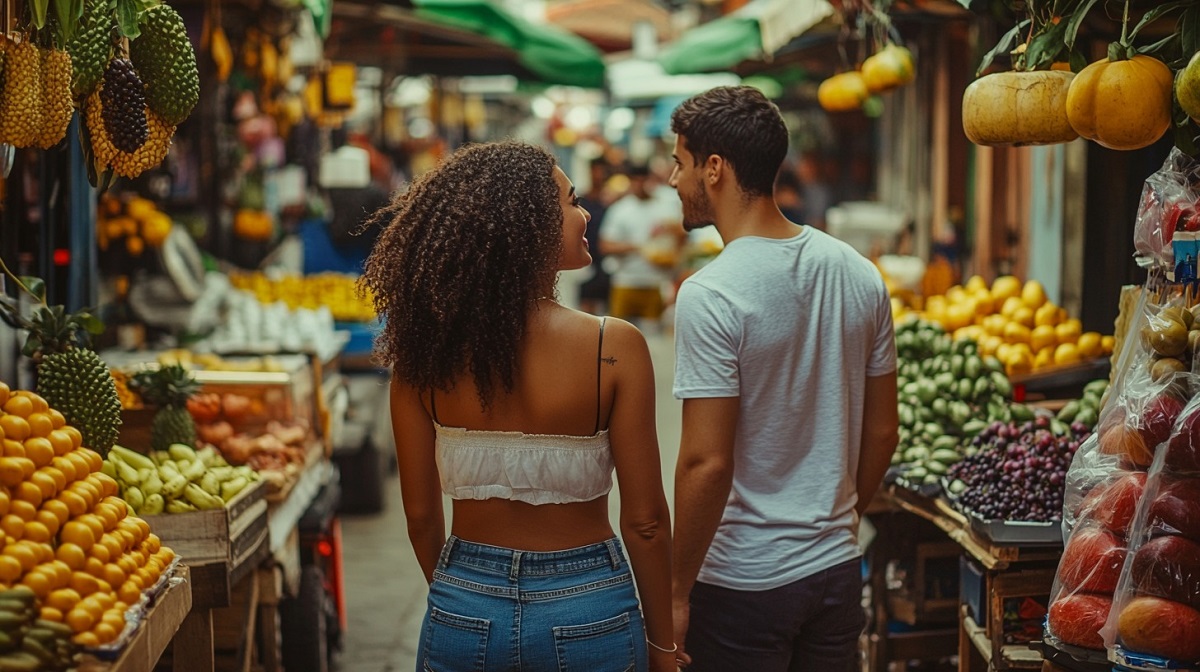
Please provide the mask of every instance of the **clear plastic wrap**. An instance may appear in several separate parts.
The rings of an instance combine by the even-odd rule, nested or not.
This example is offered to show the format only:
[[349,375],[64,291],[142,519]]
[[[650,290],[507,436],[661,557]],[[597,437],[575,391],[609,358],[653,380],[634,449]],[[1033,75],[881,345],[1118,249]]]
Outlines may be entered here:
[[1191,157],[1173,148],[1162,167],[1145,181],[1135,227],[1134,240],[1139,265],[1148,268],[1157,268],[1165,272],[1174,272],[1175,258],[1172,242],[1177,231],[1200,231],[1200,194],[1192,185],[1200,180],[1200,165]]

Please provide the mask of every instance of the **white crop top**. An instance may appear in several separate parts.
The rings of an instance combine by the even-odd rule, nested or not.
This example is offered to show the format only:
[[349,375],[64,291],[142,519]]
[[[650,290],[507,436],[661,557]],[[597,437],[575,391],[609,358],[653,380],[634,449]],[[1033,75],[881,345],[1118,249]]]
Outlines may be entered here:
[[[443,426],[437,420],[435,404],[431,401],[436,436],[435,447],[437,464],[443,492],[454,499],[484,499],[499,498],[539,505],[589,501],[607,494],[612,488],[613,461],[608,429],[600,430],[600,353],[597,355],[597,400],[596,431],[590,436],[532,434],[516,431],[477,430]],[[599,349],[601,353],[605,321],[603,317],[600,324]]]

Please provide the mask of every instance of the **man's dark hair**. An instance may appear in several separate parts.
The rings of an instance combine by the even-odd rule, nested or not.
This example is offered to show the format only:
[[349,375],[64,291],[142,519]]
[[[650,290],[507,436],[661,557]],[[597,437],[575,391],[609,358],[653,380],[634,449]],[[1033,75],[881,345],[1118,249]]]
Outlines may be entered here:
[[715,88],[687,99],[672,113],[671,130],[682,138],[685,146],[693,156],[696,165],[701,165],[710,155],[717,155],[728,161],[742,190],[752,196],[772,196],[776,176],[787,152],[788,132],[778,109],[756,88],[745,86]]

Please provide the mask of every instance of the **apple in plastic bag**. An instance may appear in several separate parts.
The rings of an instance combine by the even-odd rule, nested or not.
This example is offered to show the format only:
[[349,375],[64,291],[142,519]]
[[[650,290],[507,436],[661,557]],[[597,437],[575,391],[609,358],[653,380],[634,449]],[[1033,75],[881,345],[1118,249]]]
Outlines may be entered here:
[[1080,518],[1094,520],[1116,534],[1123,536],[1127,533],[1135,514],[1137,505],[1142,496],[1146,481],[1146,472],[1130,472],[1121,477],[1118,471],[1119,478],[1110,477],[1108,481],[1093,488],[1085,498],[1080,508]]
[[1149,519],[1152,530],[1180,535],[1200,544],[1200,478],[1185,478],[1166,482],[1152,504],[1149,513]]
[[1140,424],[1140,429],[1146,449],[1152,454],[1159,444],[1169,439],[1176,420],[1184,408],[1184,402],[1170,394],[1160,394],[1153,398],[1143,411]]
[[1128,650],[1160,656],[1183,662],[1200,661],[1200,611],[1174,601],[1148,596],[1135,597],[1122,611],[1118,619],[1118,631],[1122,645]]
[[1138,550],[1134,557],[1131,569],[1131,578],[1138,593],[1167,598],[1200,609],[1200,545],[1177,535],[1168,535],[1151,539]]
[[1123,543],[1111,533],[1097,526],[1090,526],[1075,529],[1065,549],[1059,565],[1058,576],[1065,589],[1072,592],[1112,593],[1117,584],[1126,553]]
[[1179,431],[1170,439],[1165,460],[1165,464],[1168,469],[1175,472],[1200,472],[1200,407],[1193,410],[1184,417]]
[[1100,631],[1105,624],[1112,606],[1112,599],[1108,596],[1083,593],[1077,593],[1065,596],[1054,602],[1049,609],[1049,626],[1051,633],[1067,644],[1100,650],[1104,650],[1105,646]]

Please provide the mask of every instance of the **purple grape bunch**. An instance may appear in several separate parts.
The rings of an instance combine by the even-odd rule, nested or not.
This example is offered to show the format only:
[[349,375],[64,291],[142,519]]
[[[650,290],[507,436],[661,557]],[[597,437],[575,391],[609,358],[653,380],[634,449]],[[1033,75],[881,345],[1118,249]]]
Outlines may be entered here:
[[1080,423],[1071,424],[1069,431],[1059,434],[1052,431],[1050,418],[1041,417],[1022,424],[995,422],[972,440],[974,454],[951,466],[948,473],[951,492],[958,492],[958,506],[987,520],[1035,521],[1044,522],[1061,520],[1067,470],[1076,451],[1090,433],[1090,428]]

